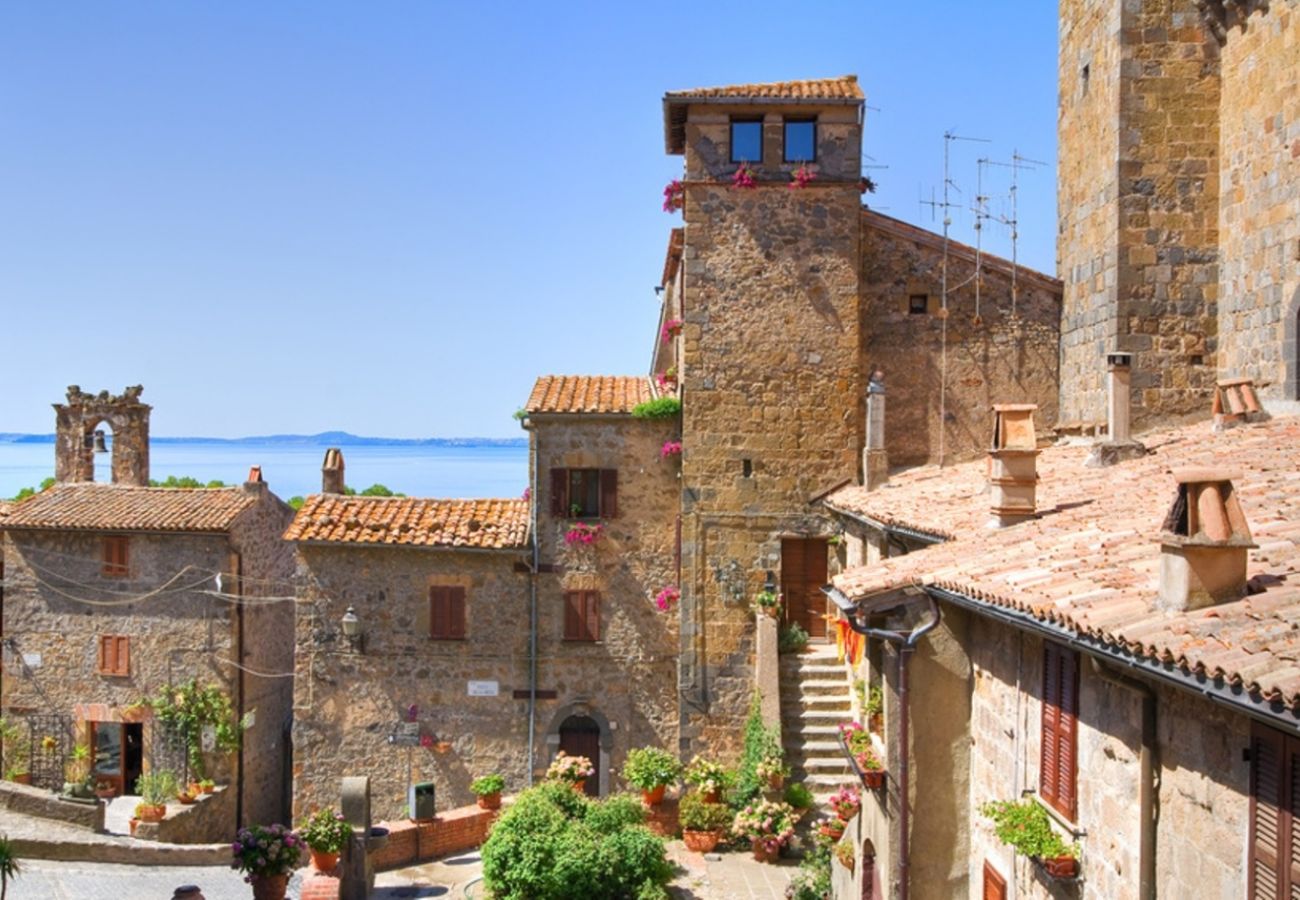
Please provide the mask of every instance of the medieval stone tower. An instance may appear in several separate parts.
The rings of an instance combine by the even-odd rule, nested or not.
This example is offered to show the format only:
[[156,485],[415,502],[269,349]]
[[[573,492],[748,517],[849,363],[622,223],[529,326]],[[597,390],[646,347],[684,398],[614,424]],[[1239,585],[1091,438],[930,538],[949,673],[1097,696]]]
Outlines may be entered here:
[[75,385],[68,387],[66,404],[55,404],[56,422],[55,478],[59,482],[94,482],[94,454],[96,450],[96,432],[100,425],[108,424],[112,430],[112,449],[111,478],[113,483],[136,486],[147,486],[149,478],[149,419],[151,407],[140,402],[141,386],[128,387],[120,396],[112,396],[106,391],[92,396]]
[[1134,353],[1132,399],[1138,424],[1185,414],[1208,415],[1210,390],[1216,378],[1251,377],[1265,401],[1300,401],[1297,337],[1300,332],[1300,105],[1300,0],[1141,0],[1061,0],[1058,269],[1066,284],[1060,369],[1062,424],[1087,426],[1104,420],[1101,358],[1107,348]]
[[[683,463],[682,475],[681,734],[684,750],[734,746],[752,687],[753,619],[747,605],[769,576],[779,579],[794,618],[805,614],[813,627],[822,626],[828,523],[817,515],[811,502],[828,489],[857,476],[865,389],[859,368],[859,270],[862,91],[852,76],[825,80],[713,88],[669,93],[664,98],[666,150],[685,156],[681,371]],[[816,177],[792,189],[800,166]]]

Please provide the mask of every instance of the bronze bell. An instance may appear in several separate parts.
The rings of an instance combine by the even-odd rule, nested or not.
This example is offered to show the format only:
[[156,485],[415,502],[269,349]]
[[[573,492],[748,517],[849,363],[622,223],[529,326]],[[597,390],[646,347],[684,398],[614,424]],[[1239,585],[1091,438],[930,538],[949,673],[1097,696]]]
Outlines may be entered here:
[[106,435],[104,431],[97,429],[93,435],[93,452],[98,453],[105,453],[109,452],[106,443]]

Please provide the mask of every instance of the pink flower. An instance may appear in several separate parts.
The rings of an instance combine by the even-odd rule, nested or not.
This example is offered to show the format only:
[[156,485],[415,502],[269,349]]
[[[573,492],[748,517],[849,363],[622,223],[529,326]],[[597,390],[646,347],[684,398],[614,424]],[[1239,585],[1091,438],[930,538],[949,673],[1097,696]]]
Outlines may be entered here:
[[661,331],[662,342],[666,343],[673,337],[680,333],[683,325],[683,319],[672,318],[665,321]]
[[661,459],[665,459],[669,456],[682,454],[682,442],[669,440],[663,444],[660,451]]
[[662,589],[655,598],[656,605],[660,611],[667,612],[680,598],[680,590],[675,586],[669,586]]
[[664,189],[663,193],[664,197],[663,208],[665,212],[671,213],[684,207],[684,188],[680,180],[674,178]]

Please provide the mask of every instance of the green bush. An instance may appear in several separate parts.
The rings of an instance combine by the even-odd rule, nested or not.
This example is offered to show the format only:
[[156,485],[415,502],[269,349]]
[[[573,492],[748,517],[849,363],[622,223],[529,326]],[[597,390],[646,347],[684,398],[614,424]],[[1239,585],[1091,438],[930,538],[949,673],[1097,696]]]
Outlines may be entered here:
[[680,414],[682,406],[681,401],[674,397],[660,397],[634,406],[631,413],[633,417],[647,419],[663,419],[672,417]]
[[677,758],[667,751],[656,747],[634,749],[629,751],[623,771],[624,777],[628,783],[641,790],[648,791],[660,786],[666,786],[677,781],[683,768]]
[[694,831],[711,831],[729,827],[732,823],[734,816],[730,808],[726,804],[706,802],[701,794],[697,791],[689,793],[682,798],[679,807],[679,822],[682,828]]
[[225,483],[219,480],[212,480],[206,483],[189,476],[181,476],[169,475],[165,480],[161,481],[150,479],[148,483],[150,487],[155,487],[181,489],[214,488],[226,487]]
[[763,726],[760,695],[757,691],[753,694],[745,726],[743,750],[735,789],[730,799],[732,807],[740,810],[761,793],[767,781],[758,774],[758,765],[771,758],[784,756],[778,730]]
[[497,822],[482,850],[484,878],[495,900],[560,900],[583,896],[616,900],[661,900],[673,870],[667,861],[663,841],[635,821],[644,815],[635,798],[625,796],[590,802],[568,785],[551,782],[523,792]]
[[476,779],[471,783],[470,788],[471,792],[480,797],[499,793],[504,789],[505,783],[504,777],[499,774],[489,774]]
[[15,502],[23,500],[49,488],[55,484],[55,479],[51,476],[41,481],[39,488],[25,487],[19,490],[17,494],[12,498]]
[[778,653],[796,653],[801,652],[807,647],[809,640],[809,634],[797,623],[793,623],[781,631],[778,642]]
[[787,786],[784,793],[784,801],[796,809],[811,809],[815,801],[812,792],[802,783],[794,782]]

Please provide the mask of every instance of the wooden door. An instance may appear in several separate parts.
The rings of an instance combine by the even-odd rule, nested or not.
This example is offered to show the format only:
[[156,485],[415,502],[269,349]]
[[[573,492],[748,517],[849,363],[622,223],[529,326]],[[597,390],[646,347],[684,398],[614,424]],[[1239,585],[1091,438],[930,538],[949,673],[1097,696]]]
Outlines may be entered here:
[[828,547],[826,539],[784,539],[782,543],[781,586],[785,607],[785,619],[787,623],[801,625],[813,638],[826,638],[827,624],[824,618],[827,601],[821,589],[828,581]]
[[124,736],[122,724],[117,722],[90,722],[92,769],[92,775],[96,783],[106,783],[112,785],[119,795],[123,794],[125,786],[123,768],[123,742]]
[[571,716],[562,723],[560,729],[560,750],[571,756],[583,756],[591,761],[596,771],[586,780],[585,791],[589,796],[598,797],[600,780],[600,734],[599,725],[588,716]]

